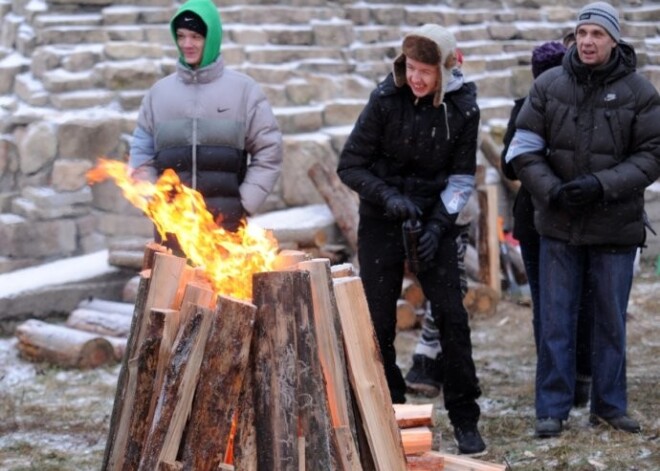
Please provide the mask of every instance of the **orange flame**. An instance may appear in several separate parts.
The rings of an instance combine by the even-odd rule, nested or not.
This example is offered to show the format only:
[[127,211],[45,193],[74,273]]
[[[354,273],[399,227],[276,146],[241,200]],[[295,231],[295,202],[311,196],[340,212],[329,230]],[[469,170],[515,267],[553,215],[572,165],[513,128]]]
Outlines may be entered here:
[[249,225],[244,221],[236,232],[227,231],[217,225],[206,206],[200,193],[183,185],[174,171],[168,168],[155,183],[133,179],[130,175],[130,169],[124,162],[99,158],[98,166],[86,172],[89,185],[111,178],[121,188],[126,199],[147,215],[155,225],[164,240],[168,233],[175,234],[183,251],[194,266],[201,268],[209,279],[216,293],[246,300],[252,300],[252,274],[271,270],[277,254],[277,243],[271,233],[253,224]]

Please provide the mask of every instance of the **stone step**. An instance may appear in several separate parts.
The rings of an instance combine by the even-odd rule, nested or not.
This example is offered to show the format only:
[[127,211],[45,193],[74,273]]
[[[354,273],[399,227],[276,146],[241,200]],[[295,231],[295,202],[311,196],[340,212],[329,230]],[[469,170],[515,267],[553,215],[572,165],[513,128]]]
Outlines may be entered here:
[[61,14],[46,13],[37,15],[35,18],[32,27],[40,29],[54,27],[97,27],[102,25],[103,21],[103,16],[98,13]]
[[272,24],[305,25],[315,21],[331,20],[344,17],[344,11],[342,7],[338,6],[307,6],[307,2],[303,2],[305,5],[295,6],[280,5],[278,1],[278,5],[236,5],[235,3],[229,7],[220,7],[219,10],[224,25],[234,24],[251,25],[255,26]]
[[341,50],[329,47],[307,46],[246,46],[245,49],[246,58],[249,62],[257,64],[267,64],[265,63],[276,64],[296,62],[306,60],[317,60],[321,58],[335,60],[344,60],[345,58]]
[[81,90],[69,92],[50,94],[49,100],[54,108],[62,111],[78,109],[84,109],[105,106],[107,106],[115,100],[116,96],[114,92],[103,89],[91,89],[89,90]]
[[101,13],[104,25],[124,25],[147,24],[168,24],[177,8],[174,4],[160,7],[156,6],[146,6],[138,8],[134,6],[120,5],[112,5],[102,9]]

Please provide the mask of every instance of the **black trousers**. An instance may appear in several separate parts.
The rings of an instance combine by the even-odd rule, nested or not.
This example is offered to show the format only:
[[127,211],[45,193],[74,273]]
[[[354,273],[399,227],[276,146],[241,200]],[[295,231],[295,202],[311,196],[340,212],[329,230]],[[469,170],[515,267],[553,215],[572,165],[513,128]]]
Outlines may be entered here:
[[[457,257],[456,233],[444,236],[434,259],[417,275],[425,295],[430,303],[434,320],[441,334],[444,375],[443,392],[445,405],[450,420],[454,426],[477,423],[481,411],[476,401],[481,394],[473,360],[468,315],[463,305]],[[396,305],[401,293],[404,270],[405,253],[400,222],[370,218],[361,216],[358,230],[358,257],[360,265],[360,273],[382,357],[389,389],[394,403],[405,402],[406,385],[401,372],[396,363],[396,352],[394,346],[396,331]]]

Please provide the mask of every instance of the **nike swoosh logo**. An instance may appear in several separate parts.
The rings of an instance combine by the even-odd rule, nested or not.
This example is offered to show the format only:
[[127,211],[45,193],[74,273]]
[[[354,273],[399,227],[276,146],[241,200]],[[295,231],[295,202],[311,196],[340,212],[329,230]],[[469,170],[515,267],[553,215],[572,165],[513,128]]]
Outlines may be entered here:
[[217,112],[220,113],[224,112],[230,109],[228,108],[217,108]]

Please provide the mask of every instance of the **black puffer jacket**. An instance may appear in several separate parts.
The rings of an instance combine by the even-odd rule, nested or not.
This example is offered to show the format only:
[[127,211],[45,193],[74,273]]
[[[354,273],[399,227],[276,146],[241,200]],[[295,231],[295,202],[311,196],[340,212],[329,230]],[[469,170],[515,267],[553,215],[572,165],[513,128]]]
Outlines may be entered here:
[[424,211],[423,219],[436,218],[442,220],[455,219],[455,215],[449,217],[440,199],[440,193],[446,186],[450,175],[474,176],[476,168],[476,149],[480,115],[476,100],[476,86],[472,83],[464,83],[459,89],[445,94],[443,104],[437,108],[433,106],[433,95],[416,100],[409,87],[396,87],[391,73],[372,93],[342,151],[338,168],[338,174],[343,182],[360,195],[360,215],[385,219],[384,201],[394,190],[408,196]]
[[[536,210],[535,225],[540,234],[580,245],[630,246],[643,244],[645,235],[643,219],[644,189],[660,177],[660,97],[651,83],[635,72],[636,58],[633,48],[622,43],[614,49],[611,60],[603,66],[591,69],[580,62],[574,45],[565,55],[562,66],[544,73],[534,82],[528,99],[519,113],[516,123],[517,128],[531,131],[544,138],[547,148],[547,154],[524,154],[513,160],[518,177],[533,196]],[[604,189],[604,199],[572,214],[550,201],[550,195],[557,186],[584,174],[595,174]]]

